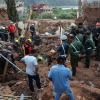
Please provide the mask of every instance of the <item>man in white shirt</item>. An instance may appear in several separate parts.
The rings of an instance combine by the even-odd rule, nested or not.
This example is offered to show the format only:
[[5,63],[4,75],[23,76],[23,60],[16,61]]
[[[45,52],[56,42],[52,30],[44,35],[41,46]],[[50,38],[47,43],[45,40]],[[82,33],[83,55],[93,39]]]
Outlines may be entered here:
[[29,55],[27,55],[21,59],[22,63],[23,61],[26,66],[26,72],[28,76],[29,82],[29,87],[32,92],[34,92],[33,80],[37,81],[36,82],[36,84],[39,90],[41,88],[40,79],[38,73],[37,74],[38,69],[37,65],[38,65],[36,57],[35,58],[32,54],[33,50],[32,53],[31,51]]

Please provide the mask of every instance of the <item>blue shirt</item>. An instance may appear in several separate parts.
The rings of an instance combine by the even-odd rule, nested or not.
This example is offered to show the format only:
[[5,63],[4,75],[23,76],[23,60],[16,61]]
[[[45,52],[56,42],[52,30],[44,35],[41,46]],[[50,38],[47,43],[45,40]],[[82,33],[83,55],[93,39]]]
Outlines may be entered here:
[[57,50],[60,55],[66,55],[64,54],[68,55],[68,51],[69,47],[67,43],[63,43],[65,44],[60,45],[58,49]]
[[69,80],[72,76],[71,70],[68,68],[67,68],[63,65],[56,65],[52,66],[52,67],[49,72],[48,77],[52,79],[52,82],[54,86],[55,92],[64,91],[69,88],[70,88],[70,85]]

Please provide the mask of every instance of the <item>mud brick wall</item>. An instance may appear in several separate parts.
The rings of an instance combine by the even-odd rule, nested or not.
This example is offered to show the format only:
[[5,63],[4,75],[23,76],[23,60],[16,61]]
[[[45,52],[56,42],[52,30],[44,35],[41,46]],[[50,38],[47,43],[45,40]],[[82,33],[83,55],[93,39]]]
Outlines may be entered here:
[[7,11],[6,10],[1,8],[0,11],[0,22],[7,21],[8,19]]
[[83,17],[86,21],[87,20],[88,23],[91,24],[95,24],[98,19],[100,19],[100,6],[98,9],[97,7],[93,8],[88,7],[84,9],[83,12]]

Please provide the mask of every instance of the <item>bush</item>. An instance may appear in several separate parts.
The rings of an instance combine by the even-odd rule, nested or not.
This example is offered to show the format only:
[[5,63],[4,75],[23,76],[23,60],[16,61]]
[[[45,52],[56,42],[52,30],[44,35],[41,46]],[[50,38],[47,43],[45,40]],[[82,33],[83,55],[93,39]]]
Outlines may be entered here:
[[70,9],[64,10],[57,8],[59,9],[55,8],[53,11],[53,12],[55,15],[55,17],[56,15],[58,19],[72,19],[76,18],[77,14],[77,10],[75,9]]
[[59,13],[61,14],[57,15],[57,18],[60,19],[73,19],[77,16],[75,14],[71,13]]
[[59,8],[54,8],[52,13],[50,13],[46,12],[41,14],[38,14],[35,12],[34,11],[31,17],[31,19],[37,18],[42,19],[54,19],[54,17],[57,17],[57,19],[72,19],[76,18],[77,14],[77,10],[75,9],[71,9],[63,10]]
[[54,14],[52,13],[43,13],[40,15],[42,19],[53,19],[54,18]]

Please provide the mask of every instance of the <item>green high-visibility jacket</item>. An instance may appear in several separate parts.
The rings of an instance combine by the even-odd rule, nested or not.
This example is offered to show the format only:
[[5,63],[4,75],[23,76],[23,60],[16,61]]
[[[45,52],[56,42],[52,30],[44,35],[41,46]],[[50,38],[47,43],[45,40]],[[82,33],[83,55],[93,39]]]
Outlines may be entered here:
[[74,58],[77,57],[78,57],[79,54],[84,52],[84,48],[81,42],[76,40],[75,40],[70,44],[69,49],[70,56]]

